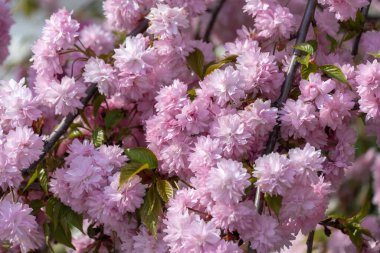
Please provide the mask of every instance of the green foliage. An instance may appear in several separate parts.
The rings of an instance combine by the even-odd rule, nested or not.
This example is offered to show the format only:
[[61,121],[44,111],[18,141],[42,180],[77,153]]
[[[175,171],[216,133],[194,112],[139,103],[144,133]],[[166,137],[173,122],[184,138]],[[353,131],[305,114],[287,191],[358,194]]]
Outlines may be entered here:
[[197,74],[200,79],[203,79],[204,77],[204,65],[205,65],[203,52],[197,48],[195,48],[195,50],[188,55],[187,58],[187,65]]
[[105,101],[106,97],[98,92],[97,92],[95,96],[94,95],[93,104],[93,113],[94,117],[96,117],[100,108],[101,104]]
[[23,190],[24,193],[38,178],[38,182],[39,181],[41,187],[47,195],[48,191],[48,178],[46,170],[41,163],[37,165],[37,166],[27,183]]
[[376,58],[380,58],[380,51],[376,52],[378,53],[373,53],[369,52],[368,54]]
[[121,168],[120,178],[119,181],[119,188],[118,186],[119,190],[128,180],[142,171],[146,169],[149,169],[149,165],[147,163],[141,164],[137,162],[132,162],[128,163]]
[[148,229],[152,235],[156,238],[157,234],[157,223],[160,215],[161,215],[163,207],[161,201],[159,194],[155,185],[153,184],[149,189],[144,199],[144,203],[143,204],[139,210],[140,217],[142,222]]
[[310,63],[306,65],[301,65],[301,75],[302,79],[308,80],[306,79],[308,79],[310,74],[312,73],[316,73],[318,70],[318,65],[315,63]]
[[157,188],[157,192],[158,192],[161,198],[164,202],[168,202],[173,196],[173,188],[171,184],[168,180],[158,180],[156,184]]
[[41,187],[47,195],[48,192],[48,177],[47,172],[45,168],[41,167],[38,171],[38,177],[40,184]]
[[101,128],[96,128],[92,134],[92,141],[95,147],[100,147],[105,141],[105,133],[103,129]]
[[188,91],[187,93],[191,101],[193,101],[196,97],[197,96],[195,88],[193,88],[189,90]]
[[223,59],[216,63],[210,65],[206,68],[205,75],[206,76],[210,74],[215,70],[220,68],[226,64],[231,63],[235,63],[237,59],[238,56],[236,55],[231,55]]
[[104,120],[105,128],[108,129],[112,128],[120,122],[124,116],[124,114],[122,110],[120,109],[112,109],[114,110],[107,111]]
[[142,164],[148,164],[148,169],[153,169],[158,168],[158,161],[156,157],[152,151],[146,148],[141,147],[138,147],[134,148],[130,148],[125,150],[125,153],[132,162],[136,162]]
[[54,197],[48,199],[45,210],[49,221],[44,224],[45,237],[48,243],[49,242],[50,234],[58,242],[63,244],[71,248],[75,249],[71,242],[72,241],[71,228],[75,227],[83,232],[83,217],[79,214],[73,211],[70,207],[65,205],[56,198],[52,198]]
[[332,53],[330,52],[335,52],[338,47],[338,41],[333,37],[327,34],[326,35],[327,40],[330,42],[330,48],[329,52]]
[[273,212],[278,216],[280,212],[280,210],[282,206],[282,201],[283,197],[279,195],[273,195],[265,194],[264,197],[264,199],[266,203]]
[[317,49],[317,42],[314,40],[312,40],[310,41],[296,45],[295,44],[294,48],[303,52],[309,55],[311,55],[315,53]]
[[334,65],[331,65],[330,64],[326,65],[320,66],[321,71],[322,71],[327,75],[330,77],[335,79],[345,84],[351,89],[353,89],[352,88],[348,82],[344,74],[340,68]]

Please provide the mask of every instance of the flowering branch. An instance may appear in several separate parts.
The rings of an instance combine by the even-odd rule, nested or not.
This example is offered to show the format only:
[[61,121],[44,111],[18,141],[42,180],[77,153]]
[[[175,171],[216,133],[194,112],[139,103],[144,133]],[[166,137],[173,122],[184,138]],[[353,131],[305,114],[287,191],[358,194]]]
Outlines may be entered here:
[[[46,155],[60,138],[67,130],[75,119],[80,113],[80,110],[77,110],[77,112],[68,114],[67,116],[62,119],[62,120],[55,129],[45,141],[44,147],[42,153],[37,161],[33,163],[26,169],[23,172],[24,175],[30,174],[34,170],[38,164],[40,162],[44,159]],[[92,84],[86,91],[86,96],[81,99],[81,103],[83,104],[83,108],[85,107],[96,93],[97,92],[97,88],[96,84]],[[135,29],[128,34],[128,36],[135,36],[140,33],[144,32],[148,27],[148,20],[144,19]]]
[[215,23],[218,15],[226,0],[220,0],[212,12],[212,14],[209,22],[207,26],[206,31],[203,38],[204,41],[209,42],[209,38],[210,36]]
[[[359,46],[362,35],[363,32],[361,31],[357,37],[355,39],[353,44],[352,53],[353,56],[357,55],[358,53]],[[364,16],[364,20],[366,20],[368,16],[368,15],[372,0],[369,0],[369,4],[361,10]]]
[[[301,54],[300,50],[295,49],[292,56],[285,80],[282,86],[281,94],[277,101],[275,101],[274,106],[280,109],[284,106],[283,105],[287,99],[293,82],[296,71],[299,65],[297,59]],[[317,2],[316,0],[308,0],[305,12],[300,26],[297,35],[296,44],[300,44],[305,42],[307,33],[310,25],[313,18]],[[278,123],[274,128],[270,135],[266,146],[265,153],[266,154],[273,152],[275,145],[277,141],[280,128],[280,126]],[[261,214],[263,210],[263,194],[258,186],[256,194],[255,204],[257,211]]]

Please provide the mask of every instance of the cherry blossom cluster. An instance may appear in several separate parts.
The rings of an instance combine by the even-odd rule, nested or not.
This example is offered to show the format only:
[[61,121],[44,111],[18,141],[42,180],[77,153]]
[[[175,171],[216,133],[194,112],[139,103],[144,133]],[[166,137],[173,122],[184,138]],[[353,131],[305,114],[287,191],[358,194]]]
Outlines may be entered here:
[[[46,20],[41,35],[32,48],[31,65],[26,69],[27,77],[0,83],[0,250],[27,252],[49,246],[55,240],[71,248],[71,252],[90,252],[221,253],[244,253],[249,248],[259,253],[274,252],[303,252],[294,250],[300,240],[322,226],[327,236],[335,228],[327,247],[330,253],[358,247],[344,220],[327,214],[330,201],[359,165],[354,163],[358,136],[355,126],[358,120],[364,125],[362,133],[366,137],[375,136],[380,145],[380,76],[379,47],[375,43],[380,36],[376,30],[347,31],[352,23],[359,23],[360,9],[370,4],[367,0],[319,0],[304,44],[296,45],[307,1],[299,0],[105,0],[102,4],[105,19],[103,23],[76,18],[75,13],[64,8],[59,9]],[[370,224],[373,215],[355,224],[357,231],[367,236],[359,246],[366,252],[377,252],[380,236]],[[5,59],[10,38],[9,29],[12,22],[7,4],[0,0],[0,63]],[[368,200],[380,207],[380,156],[372,152],[370,167],[375,192]],[[351,55],[355,38],[361,38],[358,56]],[[291,73],[295,76],[287,95],[283,85]],[[128,153],[133,147],[144,151],[145,156]],[[344,237],[345,248],[332,242]],[[55,202],[68,214],[53,208]],[[360,224],[369,228],[373,234],[362,229]],[[62,233],[58,236],[54,233],[62,226]]]

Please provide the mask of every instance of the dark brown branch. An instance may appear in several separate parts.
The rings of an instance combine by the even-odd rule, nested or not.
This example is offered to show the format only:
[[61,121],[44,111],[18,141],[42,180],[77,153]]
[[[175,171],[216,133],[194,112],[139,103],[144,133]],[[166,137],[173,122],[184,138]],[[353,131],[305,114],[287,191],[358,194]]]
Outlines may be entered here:
[[[294,77],[299,66],[297,59],[301,54],[300,50],[294,49],[289,67],[287,72],[285,80],[282,86],[281,94],[277,101],[273,105],[279,109],[283,108],[283,105],[287,99],[291,88],[293,83]],[[302,21],[298,31],[297,36],[296,44],[300,44],[305,42],[308,31],[312,20],[314,16],[315,9],[317,4],[317,0],[308,0],[308,1]],[[278,138],[280,127],[278,123],[274,128],[270,135],[266,145],[265,154],[268,154],[274,151],[274,148]],[[256,194],[255,204],[257,211],[261,214],[263,210],[263,195],[258,187]]]
[[[297,59],[301,54],[300,50],[295,49],[293,52],[290,64],[286,76],[285,80],[282,86],[281,94],[277,101],[273,105],[280,110],[287,99],[291,88],[293,83],[294,77],[299,66]],[[300,44],[305,42],[306,38],[311,22],[314,17],[315,10],[317,5],[317,0],[308,0],[308,1],[302,21],[297,34],[296,44]],[[277,141],[279,133],[280,127],[279,122],[274,128],[270,135],[266,145],[265,154],[268,154],[274,151],[275,145]],[[262,214],[263,210],[264,198],[264,194],[261,192],[260,187],[257,187],[255,199],[255,206],[258,213]]]
[[[353,56],[356,56],[358,53],[360,42],[362,35],[363,32],[361,31],[355,39],[353,44],[352,53]],[[372,0],[369,0],[369,4],[366,7],[362,8],[362,12],[364,16],[364,23],[366,19],[367,19],[370,7]]]
[[[42,154],[40,155],[39,159],[29,166],[27,169],[23,170],[23,175],[27,175],[31,173],[35,169],[39,162],[43,160],[47,154],[54,146],[57,141],[65,134],[67,130],[75,119],[80,113],[79,109],[76,113],[72,113],[63,118],[60,123],[56,127],[54,131],[53,131],[45,141]],[[86,96],[81,99],[82,104],[84,109],[90,101],[97,91],[97,87],[96,84],[92,84],[86,91]],[[148,20],[144,19],[135,29],[128,34],[128,36],[135,36],[140,33],[144,32],[148,27]]]
[[306,245],[307,243],[307,253],[312,253],[313,247],[314,238],[315,230],[312,230],[309,234],[307,240]]
[[213,9],[210,20],[207,26],[206,31],[203,37],[203,40],[207,42],[211,41],[210,40],[210,36],[215,23],[218,15],[226,0],[219,0],[219,1],[214,9]]

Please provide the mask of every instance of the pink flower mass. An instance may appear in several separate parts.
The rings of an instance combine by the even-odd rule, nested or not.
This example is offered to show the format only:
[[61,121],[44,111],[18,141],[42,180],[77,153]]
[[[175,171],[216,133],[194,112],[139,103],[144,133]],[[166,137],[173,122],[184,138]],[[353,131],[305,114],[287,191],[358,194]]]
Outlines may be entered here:
[[[53,1],[39,0],[10,7],[10,1],[0,0],[0,65],[0,117],[0,252],[48,252],[62,248],[65,252],[180,253],[264,253],[343,252],[374,253],[380,251],[380,80],[379,11],[377,1],[359,0],[101,0],[72,10]],[[18,23],[23,14],[38,21],[47,13],[46,19],[26,56],[14,49],[20,32]]]

